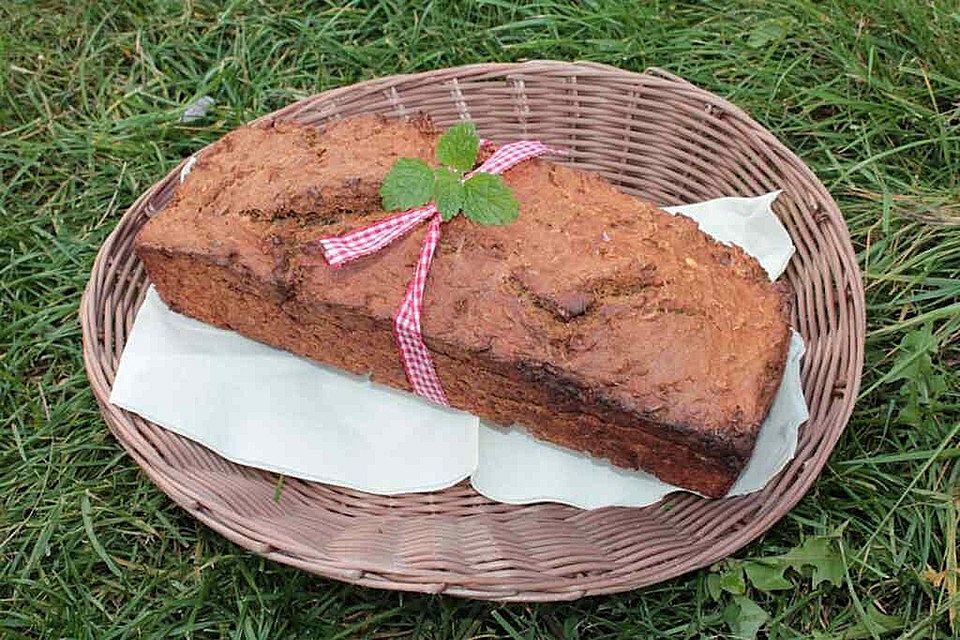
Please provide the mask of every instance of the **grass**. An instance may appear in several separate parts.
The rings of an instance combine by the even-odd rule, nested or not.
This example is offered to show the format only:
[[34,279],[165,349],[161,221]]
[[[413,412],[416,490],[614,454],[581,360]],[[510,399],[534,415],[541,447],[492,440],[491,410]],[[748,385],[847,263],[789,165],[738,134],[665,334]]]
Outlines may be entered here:
[[[877,0],[685,3],[579,2],[352,2],[339,5],[296,2],[141,2],[7,3],[0,5],[0,553],[0,636],[7,638],[159,638],[470,637],[671,638],[750,636],[756,627],[764,637],[958,637],[957,533],[960,510],[960,68],[960,7],[954,2]],[[313,577],[256,557],[198,525],[151,485],[105,430],[82,371],[77,305],[96,251],[126,206],[184,155],[247,120],[317,91],[376,76],[471,62],[533,58],[588,59],[635,70],[660,65],[743,106],[801,156],[835,195],[850,227],[866,283],[869,330],[863,390],[849,426],[819,481],[789,516],[729,562],[636,592],[563,604],[512,606],[361,589]],[[205,119],[180,124],[182,108],[203,94],[218,101]],[[817,563],[794,562],[806,545],[820,545]]]

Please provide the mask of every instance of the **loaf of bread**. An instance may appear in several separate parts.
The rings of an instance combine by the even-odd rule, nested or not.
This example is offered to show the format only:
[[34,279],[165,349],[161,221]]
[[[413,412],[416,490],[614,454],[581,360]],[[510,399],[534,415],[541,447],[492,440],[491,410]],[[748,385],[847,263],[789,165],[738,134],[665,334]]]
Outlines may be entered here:
[[[743,250],[714,241],[686,217],[670,215],[621,191],[594,174],[538,159],[521,163],[503,175],[521,205],[518,221],[503,226],[481,226],[459,216],[445,224],[426,285],[422,329],[450,404],[501,425],[520,424],[537,438],[608,460],[618,466],[650,472],[665,481],[712,496],[723,496],[744,468],[781,379],[789,341],[789,298]],[[374,381],[410,391],[392,332],[392,317],[413,272],[426,225],[377,253],[335,270],[324,263],[315,240],[384,218],[378,191],[383,178],[397,157],[417,157],[433,164],[438,131],[425,120],[404,123],[365,115],[330,123],[324,129],[289,123],[242,127],[204,151],[169,205],[146,224],[136,240],[136,250],[162,299],[179,312],[311,359],[355,373],[370,373]]]

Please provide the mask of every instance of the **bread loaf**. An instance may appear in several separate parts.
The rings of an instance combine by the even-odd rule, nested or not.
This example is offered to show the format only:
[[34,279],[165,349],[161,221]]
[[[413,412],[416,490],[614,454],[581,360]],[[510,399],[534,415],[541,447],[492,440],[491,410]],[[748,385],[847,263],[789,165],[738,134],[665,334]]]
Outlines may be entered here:
[[[668,482],[712,496],[723,496],[745,466],[782,375],[789,342],[789,298],[743,250],[714,241],[684,216],[673,216],[622,192],[598,176],[544,160],[530,160],[503,174],[521,205],[516,223],[483,227],[458,216],[445,224],[426,285],[422,329],[450,404],[501,425],[520,424],[538,438],[605,459],[621,467],[644,470]],[[161,297],[176,311],[312,359],[356,373],[370,373],[375,381],[409,391],[392,330],[392,316],[413,273],[425,225],[377,253],[335,270],[322,262],[315,240],[384,218],[378,191],[383,178],[397,157],[419,157],[432,164],[438,132],[426,119],[405,123],[367,115],[330,123],[323,129],[288,122],[238,128],[203,153],[169,205],[146,224],[136,240],[136,249]]]

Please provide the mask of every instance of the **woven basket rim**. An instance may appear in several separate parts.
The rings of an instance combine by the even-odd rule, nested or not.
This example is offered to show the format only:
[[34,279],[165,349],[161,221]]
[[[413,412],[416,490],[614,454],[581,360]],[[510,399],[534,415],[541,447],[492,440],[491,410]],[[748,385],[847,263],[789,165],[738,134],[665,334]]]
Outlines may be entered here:
[[[701,108],[767,160],[745,179],[755,183],[773,169],[787,172],[796,185],[796,228],[789,228],[796,244],[837,277],[837,293],[827,283],[802,281],[798,296],[815,301],[801,321],[838,329],[808,345],[810,387],[828,390],[814,395],[811,422],[824,429],[815,442],[798,450],[793,472],[773,481],[760,494],[714,501],[680,495],[668,500],[675,517],[643,509],[610,508],[586,512],[557,505],[489,505],[462,485],[434,494],[389,498],[302,482],[303,497],[327,506],[297,518],[315,518],[318,527],[339,527],[347,517],[353,526],[379,519],[406,527],[434,518],[445,527],[485,526],[495,535],[512,530],[528,520],[567,526],[585,519],[598,529],[642,517],[643,526],[685,529],[690,523],[726,523],[687,550],[674,550],[669,537],[648,554],[624,560],[599,558],[579,571],[555,569],[556,557],[540,563],[532,556],[503,558],[514,568],[504,574],[473,565],[458,569],[443,569],[446,554],[403,565],[405,541],[397,542],[393,560],[380,560],[376,554],[334,553],[304,543],[282,518],[250,517],[243,510],[205,486],[203,474],[214,474],[212,466],[201,473],[189,464],[217,465],[218,473],[249,488],[273,481],[266,475],[218,463],[194,445],[108,403],[113,376],[133,315],[143,297],[145,276],[131,249],[133,234],[164,198],[169,198],[185,159],[132,204],[99,250],[80,307],[85,368],[105,420],[122,445],[153,482],[192,515],[228,539],[267,557],[328,577],[374,587],[519,601],[566,600],[587,595],[616,592],[657,582],[718,561],[761,535],[796,504],[819,475],[851,414],[860,384],[864,356],[865,308],[861,277],[847,228],[835,202],[810,169],[777,139],[737,106],[657,67],[638,74],[597,63],[539,60],[520,63],[485,63],[379,78],[325,91],[255,119],[259,121],[337,117],[355,106],[394,114],[393,90],[410,96],[449,83],[490,83],[494,90],[513,76],[528,84],[555,76],[578,91],[592,81],[600,82],[596,91],[651,90]],[[504,553],[495,543],[486,551]],[[670,559],[656,565],[657,553]]]

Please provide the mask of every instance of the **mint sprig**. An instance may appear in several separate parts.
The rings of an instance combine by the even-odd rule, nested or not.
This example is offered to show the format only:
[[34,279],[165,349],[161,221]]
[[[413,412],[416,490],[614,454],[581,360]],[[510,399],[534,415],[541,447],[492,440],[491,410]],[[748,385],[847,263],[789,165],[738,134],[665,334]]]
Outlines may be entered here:
[[476,174],[465,180],[463,176],[475,166],[481,141],[472,122],[464,122],[448,129],[438,140],[436,157],[441,166],[434,169],[421,159],[399,158],[385,177],[380,190],[383,206],[388,211],[411,209],[434,201],[445,222],[461,212],[470,220],[485,225],[510,223],[517,219],[520,205],[501,176],[483,173]]

